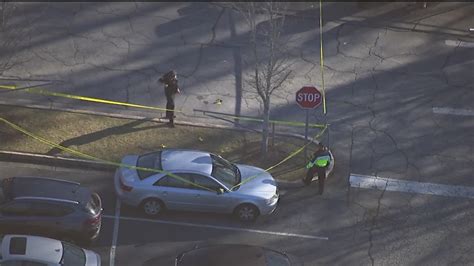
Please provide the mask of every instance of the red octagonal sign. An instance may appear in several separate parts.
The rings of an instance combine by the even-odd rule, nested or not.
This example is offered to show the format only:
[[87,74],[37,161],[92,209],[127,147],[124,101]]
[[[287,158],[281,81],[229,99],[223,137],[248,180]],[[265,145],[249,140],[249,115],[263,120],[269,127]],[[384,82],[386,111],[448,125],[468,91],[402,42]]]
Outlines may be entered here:
[[313,109],[317,107],[321,104],[322,100],[322,95],[319,90],[315,87],[311,86],[305,86],[296,92],[296,101],[301,108],[308,109]]

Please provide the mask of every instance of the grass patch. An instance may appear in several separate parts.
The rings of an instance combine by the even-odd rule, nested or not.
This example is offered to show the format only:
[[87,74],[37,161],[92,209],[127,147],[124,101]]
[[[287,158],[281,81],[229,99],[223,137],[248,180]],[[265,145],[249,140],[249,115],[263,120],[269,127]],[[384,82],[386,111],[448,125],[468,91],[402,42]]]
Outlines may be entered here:
[[[103,159],[118,162],[126,154],[140,154],[164,148],[187,148],[207,151],[219,154],[234,162],[254,165],[265,169],[279,162],[304,144],[304,140],[288,137],[276,137],[272,148],[270,145],[266,162],[261,160],[260,147],[261,134],[225,129],[208,128],[178,125],[174,128],[167,128],[164,124],[147,121],[123,119],[66,112],[18,107],[0,106],[0,113],[2,117],[34,134],[66,147]],[[72,156],[36,140],[12,128],[4,123],[0,123],[0,149],[5,150],[36,153],[65,156]],[[301,179],[305,173],[304,167],[305,163],[303,151],[291,159],[271,171],[275,178],[287,180]],[[309,146],[311,150],[315,146]]]

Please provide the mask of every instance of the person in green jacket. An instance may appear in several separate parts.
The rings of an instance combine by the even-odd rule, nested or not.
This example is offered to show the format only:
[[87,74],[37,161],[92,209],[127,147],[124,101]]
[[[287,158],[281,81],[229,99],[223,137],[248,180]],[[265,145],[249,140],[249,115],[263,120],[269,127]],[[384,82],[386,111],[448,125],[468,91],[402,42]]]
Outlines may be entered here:
[[306,176],[303,181],[306,185],[310,185],[312,180],[316,173],[318,174],[318,178],[319,188],[318,194],[322,196],[324,189],[324,184],[326,177],[326,171],[330,163],[331,159],[331,155],[327,147],[326,147],[321,143],[319,143],[316,151],[315,151],[311,160],[306,166],[307,172]]

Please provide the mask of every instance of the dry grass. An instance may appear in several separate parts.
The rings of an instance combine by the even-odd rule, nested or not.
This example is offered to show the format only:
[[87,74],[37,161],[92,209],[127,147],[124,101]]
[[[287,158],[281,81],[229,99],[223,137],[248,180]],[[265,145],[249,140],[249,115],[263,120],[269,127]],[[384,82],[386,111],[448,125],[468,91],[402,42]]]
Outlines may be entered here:
[[[304,144],[303,140],[287,137],[276,137],[274,147],[270,147],[266,162],[261,161],[260,146],[260,135],[255,133],[221,129],[186,126],[180,126],[170,129],[163,124],[154,122],[123,119],[64,112],[15,107],[0,106],[0,113],[2,117],[34,134],[59,144],[105,160],[119,161],[124,154],[139,154],[163,148],[188,148],[202,150],[217,153],[234,162],[244,163],[266,168],[279,162]],[[4,123],[0,123],[0,149],[5,150],[28,152],[54,155],[71,156],[62,151],[40,142],[15,130]],[[275,178],[289,180],[300,179],[304,174],[304,161],[303,154],[301,153],[271,171]]]

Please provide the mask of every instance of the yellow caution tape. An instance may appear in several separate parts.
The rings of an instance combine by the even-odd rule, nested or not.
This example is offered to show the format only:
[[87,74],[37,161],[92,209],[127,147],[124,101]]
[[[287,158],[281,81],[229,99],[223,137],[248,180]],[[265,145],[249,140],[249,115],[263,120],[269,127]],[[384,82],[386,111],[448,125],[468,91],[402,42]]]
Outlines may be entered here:
[[12,85],[0,85],[0,88],[7,89],[16,89],[16,86]]
[[[123,102],[115,101],[108,100],[104,99],[89,97],[75,95],[62,93],[48,91],[44,89],[38,88],[31,88],[25,87],[27,88],[23,88],[24,91],[36,94],[66,98],[79,100],[92,102],[108,104],[133,107],[148,109],[164,111],[172,111],[171,109],[142,105]],[[16,88],[16,86],[0,85],[0,88],[5,89],[10,89],[12,90]],[[183,112],[178,110],[174,110],[174,112]]]
[[[123,102],[109,100],[105,99],[89,97],[69,94],[54,92],[39,88],[30,88],[26,87],[22,89],[23,91],[42,95],[52,96],[66,98],[99,103],[124,106],[164,111],[171,111],[171,109],[142,105]],[[301,122],[286,121],[274,120],[269,120],[269,122],[276,124],[295,126],[305,126],[305,123]],[[250,121],[263,122],[263,119],[243,117],[227,114],[220,114],[232,118],[242,120]],[[0,89],[8,89],[12,90],[16,89],[16,86],[12,85],[0,85]],[[326,125],[316,124],[308,124],[308,127],[317,128],[324,128]],[[174,110],[174,112],[178,112],[187,115],[182,111],[178,110]]]
[[325,92],[324,73],[324,61],[323,42],[322,19],[323,18],[322,11],[322,0],[320,0],[319,6],[320,14],[320,60],[321,77],[322,83],[322,89],[323,107],[323,111],[325,115],[326,113],[326,105]]
[[[302,151],[309,145],[313,142],[309,142],[307,143],[298,149],[293,152],[288,156],[278,163],[264,170],[266,172],[268,172],[273,169],[277,167],[288,160],[295,156]],[[260,173],[250,177],[243,181],[233,186],[231,189],[232,190],[235,188],[240,186],[252,180],[262,174],[263,173]],[[317,139],[322,136],[327,127],[327,125],[321,132],[314,137],[314,139]]]
[[[183,182],[194,186],[200,188],[213,192],[216,192],[213,190],[208,188],[187,180],[175,174],[162,170],[135,166],[116,162],[106,160],[90,155],[81,152],[70,148],[65,147],[51,141],[35,135],[32,133],[13,123],[4,118],[0,117],[0,121],[5,123],[14,129],[21,132],[26,135],[38,141],[48,145],[70,153],[79,157],[87,159],[101,162],[109,165],[113,165],[119,167],[124,167],[132,169],[153,172],[164,173]],[[312,142],[308,142],[303,146],[295,151],[278,163],[268,168],[263,171],[267,172],[271,170],[285,162],[300,152]],[[233,186],[231,190],[248,182],[263,173],[260,173],[249,178]],[[326,130],[327,126],[314,138],[316,139],[320,137],[324,132]]]
[[175,174],[162,170],[150,168],[141,167],[120,163],[106,160],[90,155],[81,152],[70,148],[65,147],[53,142],[43,138],[35,135],[30,132],[11,122],[1,117],[0,116],[0,120],[16,130],[21,132],[26,135],[36,140],[51,146],[78,156],[78,157],[101,162],[109,165],[113,165],[119,167],[124,167],[139,170],[153,172],[164,173],[168,175],[181,181],[194,186],[200,188],[213,192],[216,192],[213,190],[208,188],[187,180]]

